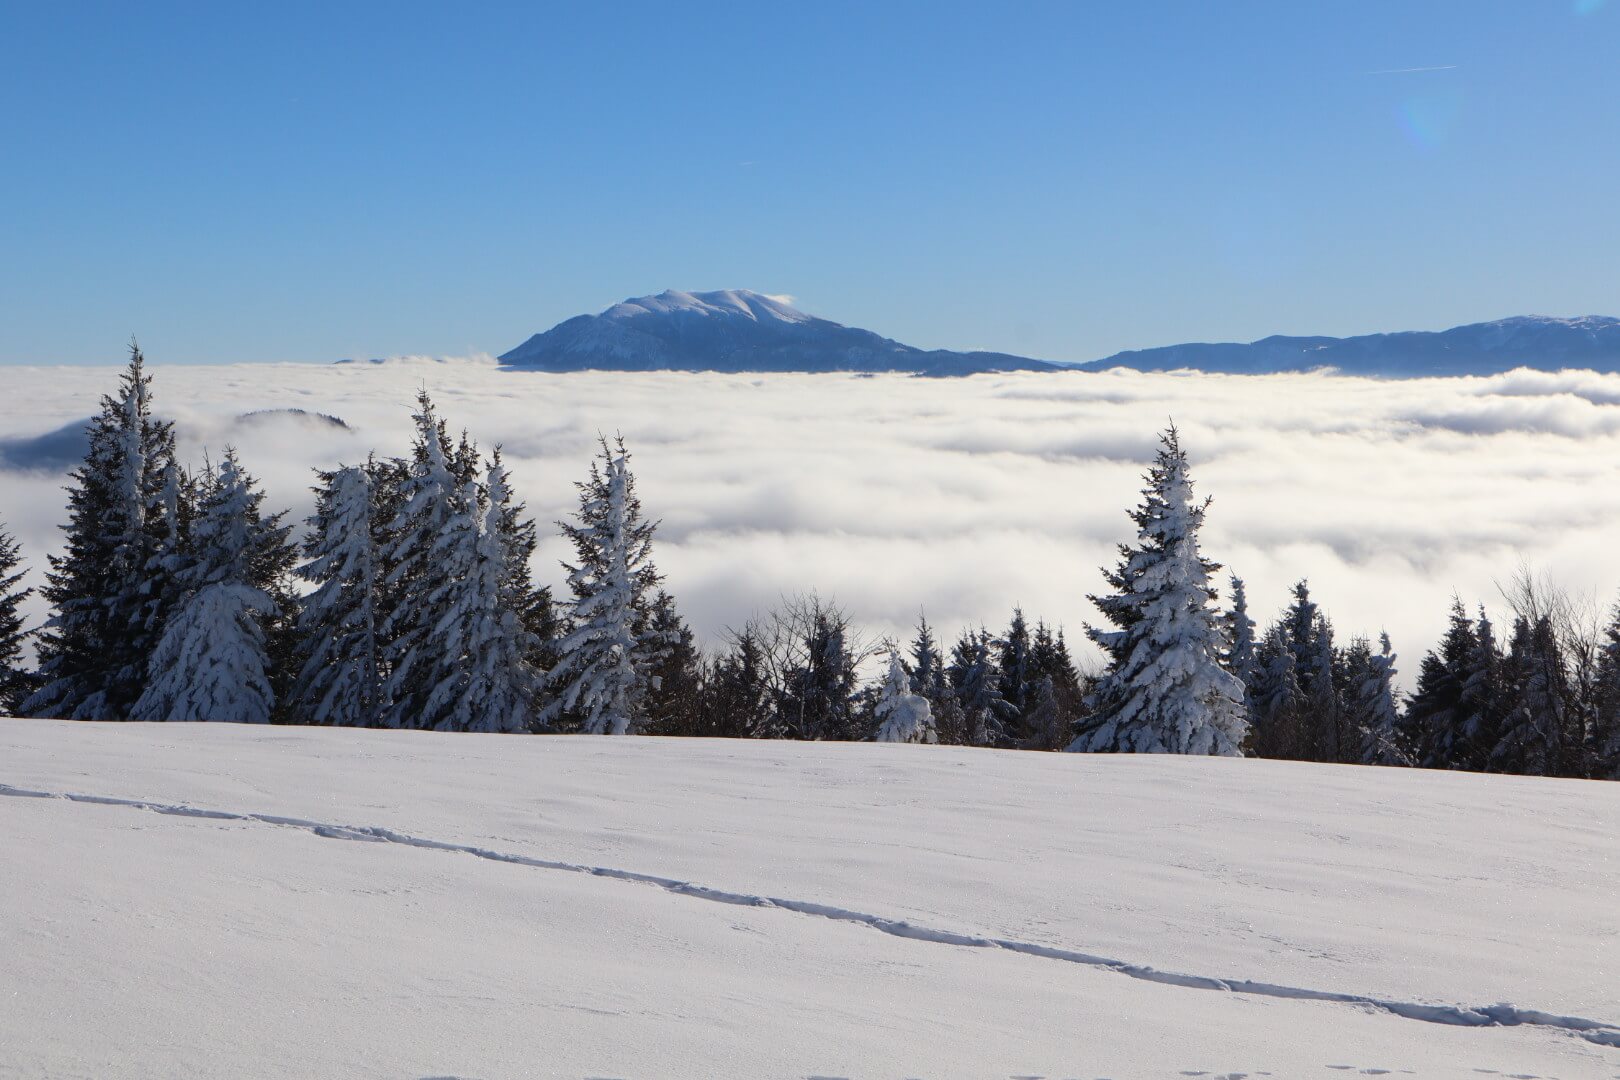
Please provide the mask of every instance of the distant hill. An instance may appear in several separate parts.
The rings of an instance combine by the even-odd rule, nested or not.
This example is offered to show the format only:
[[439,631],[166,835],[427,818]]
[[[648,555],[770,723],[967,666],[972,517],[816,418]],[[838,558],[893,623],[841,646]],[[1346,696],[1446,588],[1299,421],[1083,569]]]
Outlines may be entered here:
[[938,377],[1011,370],[1061,370],[1061,365],[1001,353],[925,350],[802,312],[782,300],[746,290],[689,293],[674,291],[627,300],[599,314],[576,316],[530,338],[498,359],[510,367],[559,372],[595,369],[631,371],[670,370],[737,372],[910,372]]
[[1433,332],[1416,331],[1366,335],[1346,338],[1273,336],[1249,343],[1187,344],[1123,352],[1078,367],[1083,370],[1102,370],[1121,367],[1145,371],[1191,370],[1246,374],[1306,371],[1328,367],[1353,375],[1408,377],[1494,374],[1522,367],[1544,370],[1575,368],[1620,372],[1620,319],[1598,316],[1568,318],[1521,316]]

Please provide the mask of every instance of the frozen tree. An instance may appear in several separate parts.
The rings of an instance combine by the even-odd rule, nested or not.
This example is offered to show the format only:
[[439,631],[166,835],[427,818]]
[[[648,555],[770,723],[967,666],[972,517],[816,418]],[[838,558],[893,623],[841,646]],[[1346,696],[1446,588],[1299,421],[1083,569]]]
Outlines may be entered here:
[[574,597],[572,612],[574,628],[558,645],[559,658],[547,681],[556,694],[543,715],[547,721],[576,715],[583,731],[594,734],[629,734],[646,721],[646,699],[657,665],[667,647],[663,633],[650,627],[650,600],[661,579],[650,557],[655,523],[643,520],[622,437],[611,446],[602,438],[600,462],[593,461],[588,480],[577,484],[580,505],[574,522],[558,523],[575,548],[576,563],[564,565]]
[[[389,673],[385,689],[390,704],[383,721],[390,727],[432,727],[432,719],[426,715],[428,698],[443,681],[443,674],[428,641],[446,611],[441,607],[447,570],[441,561],[455,541],[470,542],[468,533],[475,530],[477,508],[465,505],[466,488],[450,469],[455,451],[425,389],[418,394],[415,443],[409,468],[400,476],[392,498],[399,510],[387,527],[385,588],[387,610],[381,621],[383,661]],[[467,556],[465,545],[456,553]]]
[[308,520],[310,531],[303,550],[307,561],[296,570],[299,576],[317,587],[302,600],[297,622],[301,640],[301,667],[294,688],[293,718],[307,723],[373,727],[381,722],[384,709],[378,621],[380,574],[371,473],[366,468],[352,467],[319,473],[314,514]]
[[1349,759],[1360,764],[1391,766],[1409,763],[1399,748],[1398,729],[1399,717],[1393,686],[1395,658],[1387,633],[1380,636],[1380,651],[1374,652],[1365,637],[1354,638],[1341,659],[1345,687],[1343,697],[1343,715],[1347,737],[1354,745],[1346,748]]
[[890,660],[875,708],[875,715],[878,722],[876,740],[881,742],[932,743],[937,742],[929,703],[924,697],[911,691],[909,680],[897,648],[890,652]]
[[[502,527],[502,503],[509,503],[509,477],[498,459],[490,464],[482,491],[475,479],[464,480],[456,509],[433,549],[440,574],[436,586],[426,594],[427,608],[439,614],[425,638],[423,668],[429,688],[418,717],[420,726],[452,731],[513,732],[525,730],[534,722],[540,675],[531,666],[532,644],[517,604],[523,600],[508,587],[515,576],[511,562],[519,555],[509,545],[510,533]],[[463,462],[477,455],[464,444],[458,459]]]
[[649,723],[645,733],[678,736],[693,736],[718,734],[708,729],[704,705],[704,667],[693,632],[678,612],[673,597],[660,589],[652,604],[650,627],[654,635],[660,636],[665,646],[664,653],[653,668],[653,684],[649,691],[646,704]]
[[997,665],[1001,674],[1001,692],[1010,707],[1008,724],[1009,734],[1014,742],[1021,744],[1030,738],[1029,713],[1033,705],[1033,696],[1036,680],[1033,675],[1033,663],[1031,634],[1022,609],[1015,606],[1008,630],[995,644]]
[[1478,648],[1478,638],[1474,625],[1460,599],[1454,598],[1447,633],[1439,647],[1427,653],[1421,663],[1416,688],[1408,704],[1402,724],[1402,748],[1416,766],[1429,768],[1446,768],[1468,720],[1468,710],[1463,691],[1468,667]]
[[1556,633],[1553,616],[1545,613],[1533,621],[1522,615],[1516,624],[1508,664],[1516,675],[1514,682],[1515,693],[1503,721],[1501,735],[1489,757],[1489,767],[1494,771],[1543,776],[1577,775],[1581,746],[1571,736],[1579,721],[1574,717],[1567,671]]
[[1256,624],[1248,613],[1245,582],[1233,573],[1229,579],[1231,591],[1231,604],[1222,618],[1225,640],[1222,659],[1224,668],[1246,685],[1252,676],[1256,658]]
[[1240,755],[1246,731],[1243,684],[1219,664],[1224,643],[1220,622],[1211,606],[1217,595],[1209,579],[1219,567],[1201,555],[1197,539],[1209,501],[1195,502],[1186,457],[1173,426],[1161,436],[1161,448],[1146,478],[1143,503],[1130,515],[1138,528],[1138,546],[1121,545],[1118,568],[1103,573],[1114,593],[1092,599],[1115,630],[1087,629],[1113,664],[1092,691],[1091,710],[1070,750]]
[[222,721],[244,723],[269,723],[274,703],[265,625],[278,614],[276,600],[266,588],[268,573],[285,561],[273,553],[288,548],[280,514],[264,517],[260,508],[264,496],[242,470],[234,452],[228,449],[216,472],[208,477],[192,532],[191,554],[180,579],[185,595],[166,622],[165,629],[150,659],[148,685],[131,711],[131,720]]
[[178,507],[173,520],[164,511],[166,497],[181,490],[175,481],[173,425],[153,418],[150,406],[150,382],[139,347],[133,345],[119,394],[102,398],[100,414],[88,424],[89,451],[83,464],[71,473],[65,551],[51,557],[43,594],[53,611],[38,639],[41,685],[21,706],[26,714],[96,720],[124,719],[145,686],[148,663],[166,616],[164,602],[172,596],[169,528],[182,516]]
[[1304,698],[1297,679],[1295,655],[1285,625],[1280,621],[1271,627],[1257,646],[1247,679],[1246,700],[1250,728],[1246,749],[1257,757],[1277,759],[1298,759],[1303,741],[1304,721]]
[[1016,719],[1016,711],[1003,692],[1003,674],[997,662],[997,641],[982,627],[978,632],[965,631],[954,647],[948,677],[963,719],[962,739],[965,745],[984,746],[1004,746],[1010,744],[1006,727]]
[[33,675],[23,667],[23,645],[27,635],[20,606],[33,590],[20,588],[24,573],[19,544],[0,526],[0,716],[14,714],[33,688]]
[[1600,642],[1594,677],[1592,715],[1589,734],[1591,774],[1594,778],[1620,780],[1620,605],[1612,610]]
[[771,693],[767,659],[756,629],[746,625],[743,630],[732,633],[729,648],[711,664],[705,697],[706,731],[714,736],[740,738],[761,737],[767,734],[771,715]]
[[927,622],[924,614],[920,613],[915,636],[910,646],[911,660],[911,690],[936,704],[946,692],[943,659],[932,629]]

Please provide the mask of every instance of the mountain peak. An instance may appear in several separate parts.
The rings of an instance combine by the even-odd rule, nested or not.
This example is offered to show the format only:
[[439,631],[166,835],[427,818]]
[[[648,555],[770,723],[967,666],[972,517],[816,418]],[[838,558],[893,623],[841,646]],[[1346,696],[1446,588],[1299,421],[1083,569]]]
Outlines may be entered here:
[[625,300],[596,315],[579,315],[531,338],[499,358],[509,366],[549,371],[602,370],[707,370],[727,372],[907,372],[935,375],[956,375],[990,371],[1055,369],[1057,365],[1005,354],[919,349],[867,331],[808,314],[794,306],[791,297],[767,295],[742,288],[697,293],[674,290]]

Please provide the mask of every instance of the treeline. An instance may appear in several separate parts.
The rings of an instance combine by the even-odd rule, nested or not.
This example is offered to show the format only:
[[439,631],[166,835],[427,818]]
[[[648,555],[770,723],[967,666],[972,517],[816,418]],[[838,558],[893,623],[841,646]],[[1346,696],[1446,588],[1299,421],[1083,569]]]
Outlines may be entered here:
[[[464,434],[454,439],[425,392],[419,395],[411,452],[316,473],[315,507],[299,542],[232,450],[191,470],[177,461],[173,428],[151,412],[151,379],[134,347],[129,368],[90,426],[87,459],[72,473],[63,552],[52,557],[41,591],[53,614],[36,632],[24,626],[22,552],[0,529],[0,713],[102,720],[219,720],[501,732],[558,732],[925,742],[1022,749],[1196,753],[1591,777],[1620,777],[1620,613],[1598,631],[1555,591],[1524,577],[1510,594],[1515,618],[1504,647],[1483,610],[1474,619],[1457,603],[1446,639],[1424,659],[1412,698],[1398,701],[1389,639],[1340,641],[1301,581],[1288,608],[1261,634],[1249,615],[1242,581],[1233,576],[1227,609],[1216,609],[1215,565],[1197,546],[1208,500],[1197,501],[1176,431],[1167,432],[1133,517],[1138,536],[1103,575],[1110,591],[1093,598],[1104,624],[1086,629],[1106,660],[1101,672],[1080,672],[1062,630],[1013,610],[1005,628],[969,628],[947,644],[921,616],[909,642],[867,642],[842,608],[812,591],[742,624],[713,652],[700,651],[652,559],[656,524],[644,515],[623,441],[603,439],[561,533],[569,551],[565,597],[532,581],[540,529],[517,499],[498,448],[486,455]],[[860,674],[876,661],[883,676],[869,683]],[[32,635],[39,664],[22,661]]]

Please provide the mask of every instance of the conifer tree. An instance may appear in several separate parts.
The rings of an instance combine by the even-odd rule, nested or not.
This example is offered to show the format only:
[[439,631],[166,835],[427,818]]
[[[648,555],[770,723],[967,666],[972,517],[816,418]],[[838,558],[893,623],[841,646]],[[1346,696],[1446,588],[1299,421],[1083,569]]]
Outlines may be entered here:
[[919,613],[918,625],[910,649],[912,659],[911,668],[911,690],[935,704],[944,696],[946,689],[943,658],[932,630],[923,614]]
[[1231,592],[1231,604],[1222,618],[1225,640],[1222,656],[1223,667],[1247,686],[1255,664],[1256,642],[1256,624],[1248,613],[1245,582],[1235,574],[1229,576]]
[[288,561],[290,547],[281,513],[265,516],[261,508],[264,497],[241,467],[234,451],[228,448],[219,466],[207,478],[193,529],[186,565],[178,577],[184,595],[167,620],[162,636],[151,656],[146,688],[131,710],[130,719],[269,723],[275,703],[266,627],[279,615],[276,598],[270,591]]
[[780,711],[789,726],[792,737],[813,741],[870,739],[872,733],[860,729],[857,705],[857,662],[848,635],[848,620],[838,608],[812,598],[799,649],[801,660],[790,673]]
[[660,637],[664,644],[663,654],[653,667],[653,685],[647,696],[648,734],[691,736],[713,734],[708,730],[704,706],[704,666],[692,631],[676,610],[674,599],[661,589],[653,601],[649,626],[653,634]]
[[174,469],[175,442],[171,424],[152,417],[150,383],[139,348],[133,344],[118,395],[102,398],[101,411],[88,425],[89,450],[83,464],[71,473],[65,551],[52,556],[43,595],[54,611],[38,639],[41,685],[21,706],[28,715],[95,720],[124,719],[145,688],[148,664],[166,617],[165,602],[173,597],[170,530],[184,513],[178,504],[172,517],[164,511],[167,497],[181,497]]
[[1552,617],[1544,614],[1533,621],[1521,617],[1513,640],[1509,663],[1517,675],[1514,699],[1504,718],[1501,736],[1489,757],[1489,767],[1494,771],[1540,776],[1565,776],[1579,773],[1580,739],[1573,736],[1580,726],[1574,712],[1568,676]]
[[1307,581],[1301,580],[1292,588],[1293,600],[1282,619],[1282,627],[1293,658],[1293,670],[1299,693],[1297,742],[1278,756],[1299,760],[1331,762],[1340,760],[1340,722],[1337,692],[1334,681],[1334,649],[1331,626],[1310,596]]
[[721,737],[742,738],[763,737],[769,733],[771,706],[765,656],[754,627],[748,626],[733,636],[730,646],[712,665],[705,697],[706,728],[710,734]]
[[655,523],[643,520],[622,437],[611,448],[603,437],[599,462],[593,461],[588,480],[578,483],[579,506],[574,523],[558,523],[576,550],[576,563],[564,564],[575,599],[572,608],[573,630],[558,644],[559,658],[547,681],[556,694],[543,716],[549,722],[576,715],[583,731],[594,734],[633,734],[646,720],[646,699],[657,665],[667,647],[662,632],[650,627],[650,600],[661,579],[650,557]]
[[1030,631],[1021,608],[1015,607],[1008,630],[995,644],[997,666],[1001,674],[1001,694],[1010,707],[1007,725],[1010,738],[1017,743],[1023,743],[1030,737],[1029,712],[1033,705],[1032,641]]
[[877,725],[876,741],[883,742],[920,743],[935,743],[937,738],[928,701],[921,695],[913,692],[898,650],[891,649],[887,671],[874,708]]
[[[518,613],[529,640],[528,667],[542,675],[556,663],[555,645],[565,632],[550,586],[536,587],[533,582],[531,562],[539,544],[536,522],[525,515],[524,504],[516,502],[508,485],[500,498],[491,498],[498,511],[495,526],[502,536],[508,554],[509,576],[503,587],[507,604]],[[504,468],[501,447],[496,446],[491,454],[492,468]]]
[[372,475],[367,468],[352,467],[318,473],[315,510],[308,520],[310,531],[304,545],[305,561],[296,574],[317,587],[303,599],[297,619],[300,636],[300,668],[293,690],[292,718],[300,722],[370,727],[381,723],[385,708],[378,617],[381,576]]
[[1417,767],[1444,768],[1448,766],[1450,750],[1467,720],[1463,692],[1467,666],[1479,645],[1474,626],[1460,600],[1454,598],[1447,634],[1438,648],[1426,654],[1421,664],[1416,689],[1408,705],[1402,724],[1402,748]]
[[1594,678],[1592,713],[1588,736],[1592,778],[1620,780],[1620,604],[1612,610],[1601,640]]
[[1347,759],[1360,764],[1390,766],[1408,764],[1397,743],[1399,715],[1394,694],[1393,681],[1396,671],[1389,638],[1386,632],[1380,636],[1380,651],[1374,652],[1366,637],[1355,638],[1343,655],[1344,683],[1343,707],[1344,729],[1352,745],[1346,747]]
[[978,632],[965,631],[954,647],[948,677],[964,720],[963,740],[966,745],[993,747],[1011,745],[1007,727],[1017,719],[1015,709],[1003,694],[1003,674],[997,662],[997,641],[982,627]]
[[1114,593],[1092,599],[1115,630],[1087,629],[1111,660],[1111,668],[1092,691],[1092,708],[1070,750],[1239,755],[1246,731],[1242,683],[1221,667],[1222,631],[1211,605],[1217,597],[1209,578],[1219,567],[1201,555],[1197,539],[1209,501],[1195,502],[1186,457],[1173,426],[1161,436],[1161,448],[1146,478],[1143,503],[1130,515],[1138,528],[1138,546],[1121,545],[1118,567],[1103,572]]
[[475,530],[477,508],[466,506],[467,489],[450,468],[456,455],[443,424],[425,390],[418,393],[418,410],[412,415],[417,429],[412,459],[391,498],[400,508],[386,529],[386,610],[382,616],[383,660],[389,675],[384,689],[390,703],[384,724],[393,727],[432,727],[435,719],[427,715],[428,699],[445,678],[428,640],[446,612],[440,605],[447,570],[441,561],[458,537],[466,544]]
[[1258,757],[1274,759],[1299,759],[1305,739],[1304,698],[1297,677],[1295,653],[1284,621],[1279,621],[1271,627],[1257,646],[1247,681],[1246,704],[1249,732],[1245,749]]
[[[513,565],[521,554],[511,546],[512,532],[504,519],[510,508],[509,475],[498,457],[492,460],[481,488],[476,480],[463,481],[457,512],[436,548],[443,577],[428,598],[429,609],[443,612],[426,637],[432,687],[423,706],[421,724],[440,730],[487,732],[519,732],[533,726],[541,675],[529,664],[534,649],[519,606],[529,598],[511,586],[519,576]],[[460,460],[476,459],[476,452],[464,441]]]
[[25,573],[23,568],[20,548],[15,539],[0,526],[0,716],[13,715],[33,689],[34,677],[23,665],[23,645],[27,635],[20,606],[33,590],[19,587]]

